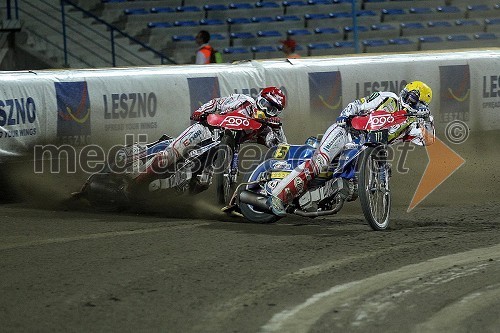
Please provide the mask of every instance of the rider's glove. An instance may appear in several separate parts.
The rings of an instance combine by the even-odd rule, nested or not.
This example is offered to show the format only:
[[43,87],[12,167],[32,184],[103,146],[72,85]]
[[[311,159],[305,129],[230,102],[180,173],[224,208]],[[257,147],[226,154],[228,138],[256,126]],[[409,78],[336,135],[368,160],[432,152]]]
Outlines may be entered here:
[[336,120],[336,124],[340,126],[345,126],[347,125],[348,117],[342,116],[338,116]]
[[191,116],[190,119],[197,122],[202,121],[206,119],[208,115],[205,113],[195,111]]
[[424,105],[419,105],[416,111],[416,114],[419,116],[428,116],[430,115],[430,111],[428,107]]
[[271,127],[278,127],[282,126],[281,119],[278,117],[270,117],[265,119],[265,123]]

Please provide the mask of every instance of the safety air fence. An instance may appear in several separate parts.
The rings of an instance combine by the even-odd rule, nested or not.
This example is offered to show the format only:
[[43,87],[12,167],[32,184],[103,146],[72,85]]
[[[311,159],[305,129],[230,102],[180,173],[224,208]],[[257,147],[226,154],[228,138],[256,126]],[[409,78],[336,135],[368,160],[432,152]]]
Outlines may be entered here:
[[291,143],[302,143],[308,136],[322,133],[335,119],[347,102],[384,90],[399,92],[408,81],[423,80],[434,90],[431,106],[438,132],[443,131],[450,122],[459,121],[467,125],[469,129],[480,131],[500,129],[500,48],[487,50],[385,55],[371,55],[283,60],[255,61],[232,64],[139,67],[74,70],[56,70],[0,72],[0,162],[31,153],[36,145],[67,145],[78,147],[89,145],[116,145],[135,138],[153,141],[165,133],[175,137],[190,124],[189,116],[198,107],[213,98],[239,92],[255,97],[260,88],[271,85],[281,87],[286,93],[289,105],[283,115],[284,128]]

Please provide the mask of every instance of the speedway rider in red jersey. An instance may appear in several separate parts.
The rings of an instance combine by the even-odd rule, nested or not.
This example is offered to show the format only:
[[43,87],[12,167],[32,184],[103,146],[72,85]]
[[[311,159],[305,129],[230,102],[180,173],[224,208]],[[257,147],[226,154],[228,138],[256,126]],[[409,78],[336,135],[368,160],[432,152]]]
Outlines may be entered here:
[[407,84],[399,95],[392,92],[376,92],[367,97],[349,103],[341,113],[336,122],[327,129],[318,147],[310,160],[302,163],[289,174],[273,189],[272,194],[267,203],[273,213],[278,216],[286,216],[286,205],[298,197],[306,190],[308,185],[321,171],[326,170],[335,157],[340,154],[346,144],[352,141],[350,134],[346,131],[346,121],[352,116],[367,115],[376,110],[383,110],[390,113],[401,110],[405,110],[412,114],[418,115],[419,118],[409,116],[404,123],[390,127],[389,136],[397,137],[392,143],[409,141],[420,146],[432,144],[434,140],[434,132],[433,118],[428,107],[432,98],[432,90],[428,85],[420,81],[414,81]]
[[220,114],[226,114],[231,112],[235,112],[246,117],[260,119],[265,119],[265,123],[260,129],[252,131],[248,131],[241,141],[246,142],[256,142],[269,147],[282,143],[286,143],[286,138],[281,125],[281,119],[278,117],[286,106],[286,97],[282,90],[276,87],[271,86],[265,88],[260,91],[256,99],[243,94],[232,94],[226,97],[222,97],[213,99],[201,106],[192,114],[191,119],[196,122],[186,129],[165,149],[158,153],[143,165],[139,167],[139,172],[136,176],[136,181],[140,183],[150,180],[155,175],[174,163],[180,158],[184,156],[193,147],[205,140],[211,138],[213,134],[209,127],[203,121],[208,115],[213,113]]

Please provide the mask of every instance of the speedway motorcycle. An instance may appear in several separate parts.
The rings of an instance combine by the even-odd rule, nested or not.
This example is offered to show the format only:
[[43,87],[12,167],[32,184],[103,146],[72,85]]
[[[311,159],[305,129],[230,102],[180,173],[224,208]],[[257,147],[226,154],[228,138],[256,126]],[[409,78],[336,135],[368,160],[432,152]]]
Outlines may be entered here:
[[204,191],[215,181],[218,204],[228,204],[232,194],[236,188],[238,175],[238,152],[246,130],[257,130],[266,123],[266,119],[249,118],[235,112],[222,115],[215,114],[209,114],[202,122],[211,129],[213,134],[211,138],[205,140],[188,152],[187,156],[179,160],[158,176],[155,180],[143,185],[133,184],[130,173],[137,171],[137,165],[142,164],[170,145],[175,138],[164,135],[158,141],[145,145],[135,144],[126,146],[119,150],[112,161],[107,163],[100,172],[91,175],[87,180],[80,191],[72,194],[72,198],[83,198],[88,200],[93,207],[105,210],[118,210],[125,209],[129,204],[139,202],[151,192],[159,190],[173,190],[177,192],[194,195]]
[[[390,180],[391,172],[388,160],[388,145],[394,141],[396,136],[389,134],[389,127],[402,124],[412,115],[403,110],[392,113],[379,110],[368,115],[351,117],[346,125],[346,129],[352,140],[332,162],[327,171],[323,172],[314,179],[307,190],[287,207],[287,213],[311,218],[335,214],[339,212],[346,201],[354,201],[359,197],[362,210],[365,218],[373,230],[385,230],[389,225],[391,202]],[[282,179],[303,162],[311,158],[320,141],[315,137],[309,137],[304,145],[279,145],[270,152],[270,157],[255,168],[240,185],[232,200],[233,208],[235,201],[245,219],[257,223],[272,223],[281,218],[273,214],[266,203],[273,190]]]

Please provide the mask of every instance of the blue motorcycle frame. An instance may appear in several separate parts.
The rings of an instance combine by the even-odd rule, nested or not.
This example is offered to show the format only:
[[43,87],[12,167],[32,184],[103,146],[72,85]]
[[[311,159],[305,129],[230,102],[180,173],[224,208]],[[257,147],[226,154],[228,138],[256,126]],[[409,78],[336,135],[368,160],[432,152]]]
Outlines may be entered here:
[[[312,181],[306,192],[292,202],[287,208],[288,213],[311,218],[336,214],[340,211],[346,201],[355,201],[359,196],[364,216],[373,230],[385,230],[389,224],[391,201],[389,184],[390,174],[390,167],[387,161],[387,145],[388,141],[387,130],[370,132],[366,135],[361,135],[353,140],[330,165],[327,172],[323,172]],[[274,187],[289,173],[303,162],[312,158],[313,154],[319,144],[319,139],[310,136],[303,145],[280,145],[270,150],[266,159],[251,172],[240,186],[245,186],[236,196],[240,210],[245,218],[252,222],[259,223],[273,223],[280,219],[270,211],[266,202]]]

